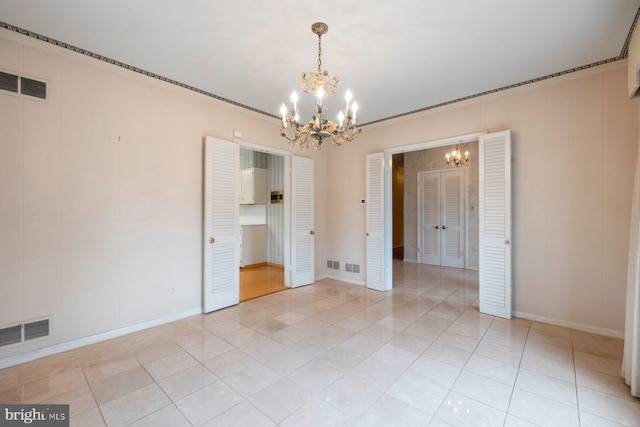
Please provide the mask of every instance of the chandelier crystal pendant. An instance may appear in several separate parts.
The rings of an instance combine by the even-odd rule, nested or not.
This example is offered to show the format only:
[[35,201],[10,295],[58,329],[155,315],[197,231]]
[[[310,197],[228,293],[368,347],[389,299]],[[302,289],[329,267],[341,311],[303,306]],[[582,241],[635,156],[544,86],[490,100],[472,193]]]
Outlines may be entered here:
[[312,25],[311,29],[314,34],[318,35],[318,65],[317,72],[301,73],[301,87],[304,93],[314,92],[317,99],[316,114],[305,124],[301,124],[297,108],[298,94],[294,91],[290,97],[294,107],[290,109],[283,103],[280,110],[282,117],[281,135],[285,138],[292,147],[308,148],[310,146],[319,150],[326,138],[330,138],[333,143],[338,146],[351,141],[357,137],[361,131],[357,126],[356,116],[358,108],[357,102],[352,102],[352,93],[348,90],[345,95],[346,103],[345,109],[338,114],[338,122],[330,121],[325,115],[323,103],[323,97],[335,94],[339,81],[338,76],[331,76],[327,70],[322,71],[321,52],[321,36],[328,32],[328,27],[325,23],[319,22]]
[[469,152],[465,150],[465,157],[463,161],[462,159],[461,152],[458,146],[456,146],[456,149],[450,153],[446,153],[445,158],[446,156],[446,162],[447,166],[451,167],[455,167],[467,165],[469,161]]

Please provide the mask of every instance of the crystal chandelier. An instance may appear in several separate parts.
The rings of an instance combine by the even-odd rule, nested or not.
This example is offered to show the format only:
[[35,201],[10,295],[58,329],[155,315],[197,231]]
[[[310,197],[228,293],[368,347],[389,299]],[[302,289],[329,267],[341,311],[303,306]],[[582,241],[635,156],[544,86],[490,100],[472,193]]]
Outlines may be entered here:
[[465,150],[465,158],[466,159],[462,160],[461,152],[458,146],[456,146],[456,149],[450,153],[446,153],[446,162],[447,166],[451,167],[455,167],[467,165],[469,161],[469,152]]
[[280,110],[282,117],[281,135],[286,138],[290,145],[302,148],[312,147],[320,150],[325,139],[330,138],[333,143],[338,146],[351,141],[359,135],[362,130],[357,128],[356,117],[358,106],[356,102],[352,102],[352,93],[348,90],[345,95],[346,103],[345,111],[339,111],[337,123],[327,119],[324,113],[323,98],[329,95],[335,94],[339,80],[338,76],[331,76],[327,70],[321,71],[321,36],[328,31],[328,27],[325,23],[319,22],[312,25],[312,32],[318,35],[318,65],[317,72],[301,73],[301,86],[304,93],[314,92],[317,99],[316,113],[310,121],[305,124],[300,124],[297,106],[298,96],[295,90],[290,97],[294,107],[288,111],[287,106],[283,103]]

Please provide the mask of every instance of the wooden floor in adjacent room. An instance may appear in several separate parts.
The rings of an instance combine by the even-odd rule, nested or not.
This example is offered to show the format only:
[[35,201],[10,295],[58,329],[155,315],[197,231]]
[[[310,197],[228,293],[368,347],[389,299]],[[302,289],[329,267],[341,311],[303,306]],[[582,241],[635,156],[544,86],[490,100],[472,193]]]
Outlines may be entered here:
[[279,267],[268,265],[257,266],[240,269],[240,301],[244,301],[284,290],[286,289],[284,285],[284,269]]

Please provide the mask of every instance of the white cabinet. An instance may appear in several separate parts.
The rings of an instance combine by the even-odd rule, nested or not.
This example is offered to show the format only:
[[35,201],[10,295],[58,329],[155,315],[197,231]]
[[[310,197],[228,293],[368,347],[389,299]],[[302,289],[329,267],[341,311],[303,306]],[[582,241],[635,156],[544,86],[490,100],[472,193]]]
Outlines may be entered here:
[[267,170],[258,168],[247,168],[240,171],[241,176],[240,183],[240,204],[267,204]]
[[266,225],[246,225],[241,227],[241,256],[240,267],[266,263],[267,259],[266,253],[267,241],[267,229]]

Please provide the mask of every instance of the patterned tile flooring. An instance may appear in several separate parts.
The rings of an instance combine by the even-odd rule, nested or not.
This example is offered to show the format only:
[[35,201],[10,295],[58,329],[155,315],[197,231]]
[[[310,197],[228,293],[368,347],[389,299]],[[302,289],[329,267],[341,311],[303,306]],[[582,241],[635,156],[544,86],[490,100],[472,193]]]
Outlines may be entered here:
[[71,403],[71,426],[285,426],[597,426],[640,426],[640,400],[633,397],[619,375],[623,341],[520,319],[505,320],[478,313],[478,273],[471,271],[394,262],[394,291],[385,293],[326,279],[311,285],[262,297],[213,313],[193,317],[0,371],[0,403]]

